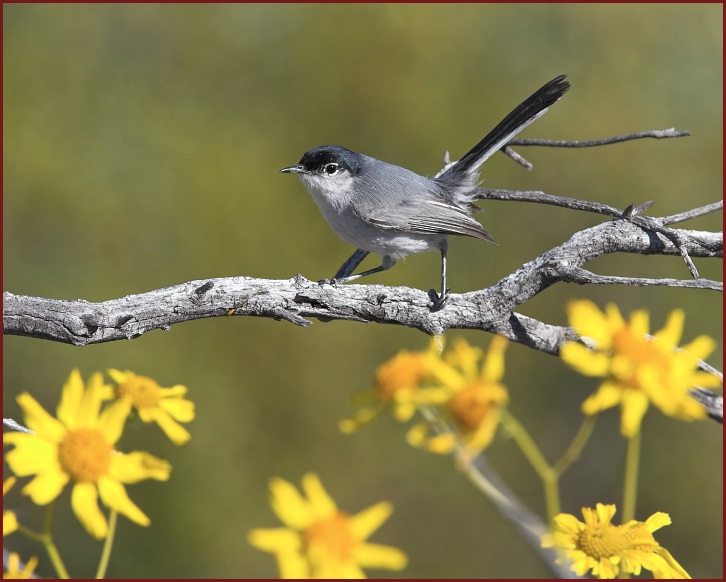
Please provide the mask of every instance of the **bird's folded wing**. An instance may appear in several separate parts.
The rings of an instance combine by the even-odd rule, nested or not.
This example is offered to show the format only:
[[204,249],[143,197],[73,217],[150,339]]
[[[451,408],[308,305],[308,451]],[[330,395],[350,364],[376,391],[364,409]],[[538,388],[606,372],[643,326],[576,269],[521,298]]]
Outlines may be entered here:
[[463,235],[493,242],[495,241],[480,224],[459,207],[444,200],[428,200],[423,204],[409,205],[403,204],[397,207],[394,212],[389,212],[385,215],[374,213],[365,219],[370,224],[380,228],[415,234],[430,234]]

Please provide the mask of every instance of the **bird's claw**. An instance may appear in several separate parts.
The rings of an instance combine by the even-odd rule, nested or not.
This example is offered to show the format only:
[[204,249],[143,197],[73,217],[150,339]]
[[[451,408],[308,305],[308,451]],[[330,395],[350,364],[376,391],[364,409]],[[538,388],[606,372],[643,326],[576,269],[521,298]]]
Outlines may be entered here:
[[450,289],[446,289],[444,293],[440,296],[434,289],[430,289],[428,293],[431,302],[430,302],[429,306],[431,309],[431,311],[437,311],[442,309],[445,305],[447,301]]

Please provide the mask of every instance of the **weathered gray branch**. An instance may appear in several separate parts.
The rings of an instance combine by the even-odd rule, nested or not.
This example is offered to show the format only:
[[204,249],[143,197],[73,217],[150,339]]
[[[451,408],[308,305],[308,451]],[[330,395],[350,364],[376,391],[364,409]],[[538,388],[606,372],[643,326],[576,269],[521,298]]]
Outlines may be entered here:
[[[641,228],[624,219],[609,222],[578,232],[567,241],[527,263],[491,287],[470,293],[452,294],[445,309],[432,313],[426,292],[404,287],[387,287],[379,285],[348,285],[335,287],[312,282],[299,275],[287,280],[269,280],[240,277],[194,281],[145,293],[97,303],[80,300],[57,300],[4,293],[4,334],[39,338],[79,345],[135,338],[153,329],[168,329],[176,323],[207,317],[218,317],[230,314],[270,317],[304,326],[310,325],[309,317],[328,322],[335,319],[405,325],[432,334],[455,328],[479,329],[502,335],[512,340],[551,354],[556,354],[563,340],[575,338],[571,330],[539,321],[516,313],[517,307],[557,282],[585,283],[583,265],[601,255],[616,252],[677,255],[682,253],[667,237]],[[692,257],[722,257],[723,233],[676,230],[681,245]],[[597,281],[633,285],[684,285],[676,279],[619,278]],[[722,289],[722,283],[697,278],[686,284],[704,289]]]

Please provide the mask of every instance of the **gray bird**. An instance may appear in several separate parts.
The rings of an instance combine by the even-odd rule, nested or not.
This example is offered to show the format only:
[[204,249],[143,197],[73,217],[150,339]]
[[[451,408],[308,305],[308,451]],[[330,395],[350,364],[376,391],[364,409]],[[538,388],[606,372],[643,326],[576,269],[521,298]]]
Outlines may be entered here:
[[[339,269],[331,282],[344,283],[391,268],[397,260],[409,254],[435,249],[441,252],[441,293],[429,290],[433,310],[442,309],[447,299],[446,274],[446,257],[449,235],[465,235],[494,243],[492,238],[471,215],[480,209],[473,203],[481,198],[478,170],[482,164],[522,130],[545,113],[571,87],[562,74],[540,88],[512,111],[488,134],[457,162],[450,164],[434,178],[425,177],[408,170],[338,146],[328,145],[317,147],[305,153],[297,165],[284,168],[280,172],[296,174],[315,201],[328,224],[341,239],[357,247],[356,251]],[[353,271],[371,251],[383,257],[381,266],[353,275]]]

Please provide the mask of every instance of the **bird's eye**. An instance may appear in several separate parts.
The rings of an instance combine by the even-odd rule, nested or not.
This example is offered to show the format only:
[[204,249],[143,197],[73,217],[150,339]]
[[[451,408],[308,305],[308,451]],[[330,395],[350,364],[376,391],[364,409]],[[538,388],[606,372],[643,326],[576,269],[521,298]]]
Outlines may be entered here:
[[324,166],[324,172],[329,175],[332,175],[338,172],[340,166],[336,163],[329,163]]

